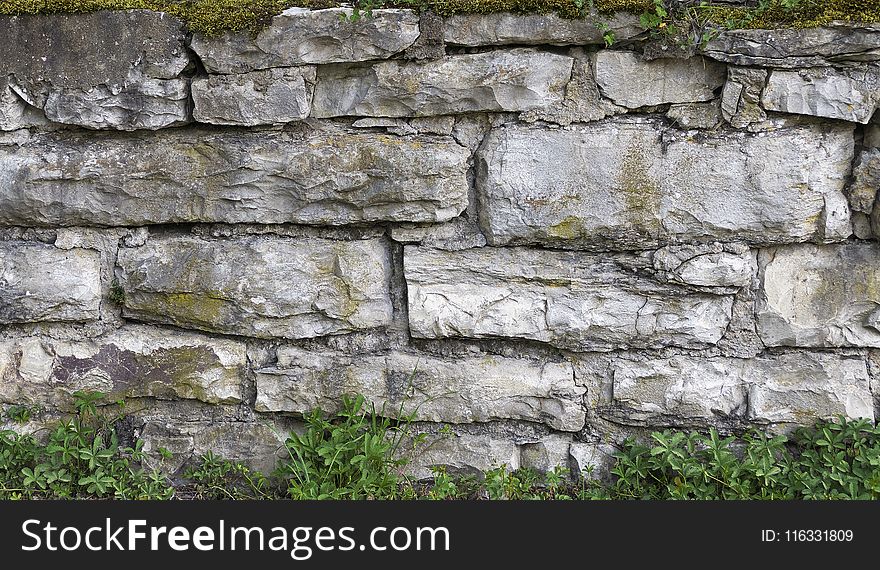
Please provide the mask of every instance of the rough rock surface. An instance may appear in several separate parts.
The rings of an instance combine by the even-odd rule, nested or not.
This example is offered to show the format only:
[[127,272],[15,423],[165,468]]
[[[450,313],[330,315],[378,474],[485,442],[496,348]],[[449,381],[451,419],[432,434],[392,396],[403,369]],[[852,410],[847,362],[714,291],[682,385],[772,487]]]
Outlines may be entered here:
[[118,264],[124,275],[124,315],[132,319],[173,324],[187,328],[258,337],[300,338],[342,333],[385,326],[391,323],[392,309],[389,294],[390,267],[388,253],[383,242],[377,239],[347,242],[319,239],[284,239],[263,237],[235,240],[209,240],[191,237],[152,238],[142,247],[120,249]]
[[652,259],[655,269],[662,271],[664,276],[671,281],[698,286],[723,287],[745,287],[750,285],[757,268],[755,257],[746,246],[734,244],[717,244],[697,246],[690,245],[680,246],[668,246],[654,252]]
[[574,48],[568,53],[574,58],[571,77],[565,89],[565,95],[562,103],[543,109],[536,109],[522,113],[520,119],[527,122],[533,122],[541,120],[566,126],[574,122],[588,122],[602,119],[609,116],[627,111],[601,97],[595,78],[592,66],[592,59],[583,48]]
[[702,58],[679,59],[667,58],[645,61],[633,52],[602,50],[594,55],[594,67],[596,80],[602,93],[616,104],[632,109],[669,103],[683,103],[713,100],[714,90],[721,87],[725,80],[725,66],[714,61]]
[[877,195],[880,190],[880,148],[866,148],[860,154],[854,166],[852,183],[848,189],[848,194],[850,206],[854,211],[869,214],[873,211]]
[[369,221],[445,221],[459,214],[467,205],[466,169],[469,152],[449,138],[419,137],[404,139],[381,134],[304,128],[299,131],[259,132],[191,130],[146,136],[109,134],[94,135],[51,133],[32,137],[23,147],[0,147],[0,223],[16,225],[134,225],[188,222],[345,224]]
[[410,47],[419,36],[419,15],[412,10],[381,9],[373,10],[371,16],[354,23],[347,20],[352,14],[351,8],[335,8],[320,10],[311,10],[303,8],[290,8],[273,18],[269,26],[254,36],[247,32],[225,34],[219,37],[209,37],[195,33],[190,44],[209,73],[241,73],[266,68],[380,59],[394,55]]
[[599,17],[618,41],[629,39],[644,31],[637,15],[620,12],[609,17],[593,14],[581,19],[564,18],[554,14],[524,14],[502,13],[478,14],[456,14],[445,19],[445,43],[462,46],[539,45],[568,45],[605,44],[604,33],[596,23]]
[[41,110],[29,105],[15,92],[10,83],[8,77],[0,77],[0,131],[13,131],[34,126],[39,126],[47,122],[45,115]]
[[722,114],[720,106],[717,101],[702,103],[689,103],[675,104],[671,105],[669,110],[665,116],[670,119],[677,125],[685,129],[715,129],[721,122],[722,118]]
[[320,67],[311,116],[317,118],[353,115],[392,117],[443,115],[471,112],[522,111],[545,109],[562,101],[565,87],[571,76],[573,59],[569,57],[522,48],[452,56],[423,63],[390,60],[368,66],[340,64]]
[[578,351],[605,350],[632,347],[659,347],[669,345],[695,347],[714,344],[721,338],[731,317],[732,296],[692,292],[674,285],[666,285],[636,276],[626,260],[571,252],[556,252],[518,248],[489,248],[452,252],[407,246],[404,256],[404,272],[408,288],[410,329],[414,336],[422,338],[464,337],[477,338],[507,337],[528,339]]
[[[201,465],[203,454],[210,452],[233,462],[240,462],[264,473],[271,473],[277,466],[279,459],[289,458],[283,443],[292,431],[302,431],[302,427],[276,418],[261,417],[255,418],[243,418],[208,410],[206,406],[194,406],[184,400],[147,405],[134,411],[132,404],[128,408],[136,428],[136,434],[145,442],[144,451],[150,461],[148,466],[158,468],[165,472],[182,474],[185,468]],[[162,456],[160,447],[172,453],[171,459]]]
[[49,120],[96,129],[158,129],[188,121],[189,110],[189,80],[182,76],[190,61],[184,44],[185,36],[182,22],[168,15],[145,10],[78,14],[0,16],[0,36],[4,37],[0,50],[0,76],[12,76],[11,87],[30,105],[44,109]]
[[488,470],[502,466],[512,470],[527,468],[539,471],[545,471],[561,465],[567,465],[571,440],[570,436],[555,434],[543,434],[495,433],[455,432],[440,434],[429,433],[426,441],[417,448],[408,469],[417,478],[432,478],[431,466],[444,466],[452,473],[471,474],[484,473]]
[[880,70],[876,65],[871,67],[848,71],[839,71],[832,68],[813,68],[794,71],[772,71],[761,98],[762,106],[768,110],[845,120],[865,124],[869,122],[880,103]]
[[676,356],[668,358],[615,359],[608,381],[613,384],[613,397],[600,412],[620,421],[646,422],[652,424],[670,422],[675,425],[699,424],[708,421],[748,421],[766,423],[788,423],[803,424],[818,418],[832,419],[838,415],[854,418],[875,418],[867,368],[864,359],[821,353],[793,353],[747,359]]
[[743,66],[763,66],[775,68],[796,68],[831,65],[837,63],[873,61],[880,60],[880,25],[851,25],[833,23],[819,28],[796,28],[769,30],[757,29],[745,29],[722,32],[719,36],[707,43],[703,49],[703,54],[718,60]]
[[278,348],[278,362],[270,368],[258,370],[256,374],[257,392],[256,411],[306,413],[317,407],[328,412],[339,411],[344,394],[362,394],[379,409],[392,413],[414,414],[416,420],[455,423],[483,422],[502,419],[512,419],[538,422],[563,431],[578,431],[584,426],[585,414],[582,399],[584,388],[575,386],[572,366],[567,363],[543,363],[532,360],[490,356],[444,359],[398,351],[379,356],[359,356],[305,350],[294,347]]
[[721,106],[723,118],[736,128],[744,128],[753,123],[760,123],[767,119],[766,113],[761,106],[761,95],[767,81],[768,71],[764,69],[728,66],[728,77],[722,93]]
[[247,364],[246,350],[243,343],[191,334],[130,325],[93,341],[56,341],[34,338],[0,341],[0,375],[4,380],[0,385],[0,402],[50,404],[62,409],[70,409],[74,400],[73,393],[79,390],[106,393],[108,401],[124,398],[148,397],[164,399],[193,399],[214,404],[239,402]]
[[309,114],[316,73],[314,65],[295,68],[272,69],[232,75],[216,75],[195,79],[192,84],[192,95],[194,103],[194,117],[196,121],[212,124],[250,126],[269,124],[281,124],[306,118]]
[[600,479],[607,476],[616,463],[616,454],[619,450],[614,445],[598,443],[587,443],[573,442],[570,447],[570,457],[573,464],[573,472],[587,479]]
[[0,242],[0,324],[48,321],[53,322],[82,322],[99,318],[101,294],[100,253],[87,249],[60,250],[48,244],[13,241]]
[[843,346],[880,347],[880,251],[872,242],[823,247],[807,245],[773,248],[761,252],[761,293],[757,309],[758,331],[764,343],[770,346],[830,347]]
[[[535,243],[584,248],[646,248],[666,242],[717,239],[743,240],[755,243],[775,243],[842,240],[851,234],[848,205],[843,190],[850,172],[854,149],[851,127],[840,125],[797,125],[754,136],[739,133],[723,132],[702,137],[664,136],[653,122],[628,119],[617,119],[561,131],[521,126],[508,126],[491,132],[478,155],[478,187],[482,229],[492,245]],[[564,165],[565,177],[560,176],[560,165]]]

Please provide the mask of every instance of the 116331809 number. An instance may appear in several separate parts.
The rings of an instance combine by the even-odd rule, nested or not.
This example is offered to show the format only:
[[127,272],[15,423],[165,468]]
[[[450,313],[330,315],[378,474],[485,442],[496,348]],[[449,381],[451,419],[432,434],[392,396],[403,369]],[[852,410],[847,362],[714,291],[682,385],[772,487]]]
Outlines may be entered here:
[[765,529],[761,531],[761,538],[762,542],[786,542],[790,543],[801,542],[852,542],[854,539],[854,534],[852,530],[848,529],[785,529],[781,530]]

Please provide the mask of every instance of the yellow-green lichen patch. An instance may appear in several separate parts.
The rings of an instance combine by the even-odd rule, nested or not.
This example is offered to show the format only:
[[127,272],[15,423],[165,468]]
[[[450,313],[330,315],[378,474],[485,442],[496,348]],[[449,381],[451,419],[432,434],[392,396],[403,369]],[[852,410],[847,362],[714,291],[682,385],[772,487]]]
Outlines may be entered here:
[[624,205],[624,214],[627,218],[630,225],[636,230],[652,236],[658,235],[660,228],[662,194],[658,181],[654,179],[650,170],[650,164],[643,149],[636,144],[626,150],[622,159],[620,169],[613,188],[622,194]]
[[584,230],[583,220],[575,216],[568,216],[560,222],[548,228],[548,235],[553,238],[569,240],[576,239],[582,235]]
[[222,323],[224,319],[228,302],[207,293],[190,293],[171,293],[152,296],[142,300],[136,305],[136,310],[159,316],[166,316],[176,322],[193,324],[212,327]]

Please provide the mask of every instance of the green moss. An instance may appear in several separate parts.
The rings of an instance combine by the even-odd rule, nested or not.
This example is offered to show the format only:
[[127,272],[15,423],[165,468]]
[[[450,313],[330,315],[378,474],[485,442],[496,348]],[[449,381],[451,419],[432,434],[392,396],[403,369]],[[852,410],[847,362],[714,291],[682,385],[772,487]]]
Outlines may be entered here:
[[[266,26],[273,16],[293,5],[317,9],[341,5],[337,0],[28,0],[0,0],[0,14],[28,14],[81,13],[101,10],[146,9],[170,13],[184,20],[191,30],[209,35],[219,35],[226,31],[256,31]],[[853,22],[880,22],[880,0],[801,0],[792,6],[792,0],[768,0],[759,7],[733,8],[724,6],[689,8],[698,11],[671,15],[671,19],[700,20],[726,29],[739,28],[817,27],[834,20]],[[432,10],[440,14],[513,12],[518,13],[555,13],[571,18],[583,16],[592,4],[598,12],[605,14],[622,11],[640,14],[653,8],[653,0],[474,0],[360,0],[355,3],[363,10],[392,7]]]
[[880,0],[801,0],[794,5],[785,6],[782,0],[771,0],[761,7],[751,8],[714,7],[708,9],[707,15],[710,20],[727,28],[754,28],[767,29],[788,27],[793,28],[809,28],[821,26],[832,21],[861,22],[880,22]]

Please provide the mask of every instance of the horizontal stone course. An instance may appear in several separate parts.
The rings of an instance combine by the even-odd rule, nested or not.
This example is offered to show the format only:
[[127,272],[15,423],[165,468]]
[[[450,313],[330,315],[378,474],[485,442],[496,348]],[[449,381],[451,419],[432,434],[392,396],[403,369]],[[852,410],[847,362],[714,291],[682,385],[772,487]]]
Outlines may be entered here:
[[212,404],[239,402],[247,365],[245,344],[224,339],[214,339],[195,334],[175,332],[142,326],[128,326],[93,340],[67,341],[32,338],[0,341],[0,402],[50,405],[71,409],[76,391],[104,392],[109,402],[121,398],[193,399]]
[[141,247],[120,249],[117,266],[124,276],[124,316],[131,319],[172,324],[187,328],[253,337],[305,338],[382,327],[390,324],[392,315],[389,287],[391,269],[387,248],[380,239],[344,242],[324,239],[256,237],[243,239],[215,240],[181,236],[151,239]]
[[486,248],[451,252],[408,246],[404,254],[404,275],[407,281],[410,328],[413,335],[420,338],[514,338],[534,340],[573,350],[585,351],[668,346],[700,347],[717,343],[730,321],[733,298],[729,295],[696,292],[671,284],[662,284],[637,275],[638,260],[567,252],[557,252],[519,248]]
[[756,135],[732,132],[694,136],[668,132],[652,121],[619,118],[560,130],[514,125],[492,130],[478,153],[478,189],[482,227],[491,245],[536,243],[569,248],[600,249],[643,249],[667,243],[715,240],[732,240],[763,244],[843,240],[852,232],[844,190],[854,153],[853,128],[845,125],[813,124],[795,125]]
[[645,61],[631,51],[601,50],[593,57],[596,80],[602,93],[616,104],[632,109],[669,103],[683,103],[707,101],[714,98],[714,91],[725,84],[726,66],[715,61],[699,57],[684,59],[665,58]]
[[880,26],[871,24],[853,25],[841,22],[832,22],[825,26],[814,28],[788,28],[772,30],[756,29],[742,29],[723,32],[703,46],[702,52],[712,58],[737,65],[760,66],[775,68],[799,68],[863,62],[880,60]]
[[491,356],[447,358],[397,351],[385,355],[363,356],[306,350],[293,347],[282,347],[277,350],[277,363],[256,373],[257,394],[256,407],[257,411],[307,413],[317,407],[330,413],[340,410],[343,395],[362,394],[380,410],[393,414],[414,415],[415,420],[458,423],[484,422],[501,419],[514,419],[542,423],[563,431],[577,431],[584,426],[583,388],[575,386],[571,364]]
[[419,15],[412,10],[381,9],[372,10],[371,15],[356,22],[348,21],[353,12],[351,8],[335,8],[320,10],[311,10],[295,7],[286,10],[273,18],[268,26],[255,35],[248,32],[228,32],[218,37],[210,37],[197,33],[192,37],[191,46],[209,73],[240,73],[267,68],[382,59],[400,53],[413,44],[419,36]]
[[755,423],[805,424],[818,418],[833,419],[840,415],[850,418],[874,419],[874,409],[867,366],[863,358],[821,353],[800,352],[765,356],[749,359],[677,356],[668,358],[616,359],[610,370],[613,396],[603,414],[609,414],[618,421],[637,421],[655,425],[670,422],[674,425],[691,425],[695,423],[722,421],[745,421]]
[[455,55],[423,63],[390,60],[367,66],[345,65],[323,66],[319,68],[311,116],[317,118],[344,116],[417,117],[475,112],[522,111],[545,109],[562,101],[572,71],[573,59],[566,56],[526,49],[513,49],[474,54]]
[[433,136],[402,138],[372,133],[303,128],[297,131],[224,131],[204,130],[166,131],[149,136],[70,133],[50,133],[33,136],[23,147],[0,147],[0,225],[84,225],[121,226],[191,222],[341,224],[384,220],[431,222],[451,220],[467,206],[466,170],[469,152],[450,138]]
[[8,241],[0,243],[0,324],[43,322],[81,322],[95,320],[100,317],[101,295],[101,264],[99,251],[80,248],[61,250],[47,244],[31,242]]

